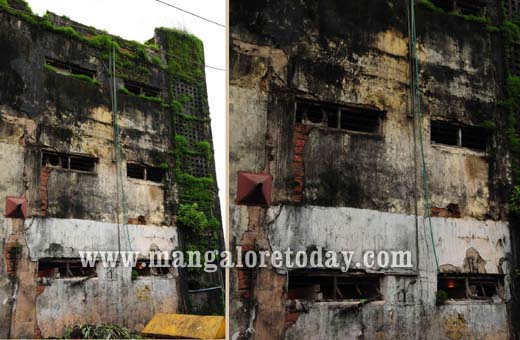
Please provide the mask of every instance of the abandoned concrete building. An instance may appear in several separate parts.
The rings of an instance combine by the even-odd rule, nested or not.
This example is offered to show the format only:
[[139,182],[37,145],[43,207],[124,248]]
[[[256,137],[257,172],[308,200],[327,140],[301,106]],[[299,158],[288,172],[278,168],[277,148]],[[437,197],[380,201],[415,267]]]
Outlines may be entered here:
[[[220,274],[213,275],[144,266],[149,263],[149,250],[167,252],[178,249],[221,249],[222,238],[205,78],[203,46],[198,38],[175,29],[157,28],[153,38],[144,44],[123,39],[50,13],[42,17],[34,15],[23,0],[0,1],[0,161],[0,194],[7,207],[0,222],[0,338],[61,337],[65,328],[77,323],[88,324],[113,323],[139,332],[156,313],[220,313],[222,309],[222,282]],[[118,266],[105,268],[98,259],[94,268],[81,267],[80,251],[140,251],[139,262],[133,267]],[[188,214],[196,214],[205,225],[191,226]]]
[[[235,1],[230,1],[230,238],[231,248],[276,251],[354,251],[352,263],[361,264],[345,273],[335,269],[297,268],[277,268],[233,269],[230,278],[230,337],[234,339],[517,339],[519,315],[514,303],[517,298],[518,235],[511,194],[518,160],[517,131],[519,68],[517,16],[520,10],[517,0],[495,1],[432,0],[410,1],[384,0],[327,0]],[[412,268],[371,267],[362,262],[363,254],[370,252],[411,251]],[[251,183],[261,183],[262,190],[241,196],[245,175]]]

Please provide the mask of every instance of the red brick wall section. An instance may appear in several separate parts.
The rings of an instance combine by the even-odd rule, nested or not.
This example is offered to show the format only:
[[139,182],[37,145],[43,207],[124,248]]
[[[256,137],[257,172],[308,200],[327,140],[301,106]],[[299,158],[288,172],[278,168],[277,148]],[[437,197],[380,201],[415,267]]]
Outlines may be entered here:
[[4,252],[4,256],[6,265],[6,272],[8,276],[14,277],[16,274],[17,263],[19,259],[20,255],[19,253],[17,256],[17,252],[19,252],[20,246],[17,242],[8,242],[6,245]]
[[302,202],[304,186],[304,151],[305,145],[308,139],[308,134],[311,128],[307,125],[296,123],[293,140],[293,161],[292,163],[294,175],[294,184],[293,201],[297,203]]
[[42,167],[40,175],[40,192],[41,210],[40,212],[41,216],[46,216],[46,214],[48,206],[48,198],[47,185],[51,170],[49,167]]
[[[237,287],[239,296],[245,298],[249,298],[251,295],[251,286],[253,279],[254,269],[246,268],[237,268],[237,277],[238,285]],[[256,245],[256,241],[258,234],[256,231],[246,231],[242,236],[240,244],[239,244],[242,249],[242,254],[250,250],[254,250]]]
[[286,330],[291,326],[294,324],[295,324],[299,317],[300,313],[301,312],[287,311],[286,310],[285,319],[285,330]]

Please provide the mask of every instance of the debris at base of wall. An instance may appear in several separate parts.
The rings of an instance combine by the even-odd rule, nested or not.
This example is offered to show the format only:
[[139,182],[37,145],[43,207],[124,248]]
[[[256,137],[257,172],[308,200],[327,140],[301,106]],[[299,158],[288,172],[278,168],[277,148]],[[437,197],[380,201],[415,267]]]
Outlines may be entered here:
[[139,334],[133,333],[128,329],[126,328],[111,324],[89,325],[77,324],[73,326],[65,329],[63,338],[66,339],[140,339],[142,338]]

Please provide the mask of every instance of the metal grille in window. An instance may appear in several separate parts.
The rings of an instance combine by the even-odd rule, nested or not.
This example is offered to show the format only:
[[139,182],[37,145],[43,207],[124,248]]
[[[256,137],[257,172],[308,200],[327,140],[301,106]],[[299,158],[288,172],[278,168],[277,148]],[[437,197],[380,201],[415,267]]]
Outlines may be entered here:
[[508,0],[504,2],[504,14],[507,19],[511,20],[520,13],[520,0]]
[[181,118],[183,117],[176,116],[176,133],[185,137],[190,145],[194,145],[197,142],[205,139],[204,127],[204,123],[200,121],[194,120],[188,120]]
[[481,0],[432,0],[432,3],[437,7],[447,12],[452,12],[454,11],[463,15],[486,16],[486,5],[485,1]]
[[447,295],[448,299],[457,300],[473,299],[482,300],[491,299],[496,296],[503,299],[503,281],[504,279],[502,275],[486,274],[469,274],[465,275],[461,274],[443,274],[438,276],[437,281],[437,287],[438,291],[444,291]]
[[304,100],[298,100],[296,103],[296,123],[310,124],[323,127],[336,128],[353,132],[362,132],[376,135],[381,133],[382,120],[384,112],[372,109],[355,106],[341,106],[335,104]]
[[97,158],[85,155],[74,155],[63,153],[58,153],[51,150],[42,150],[41,157],[42,165],[45,166],[64,169],[77,171],[94,173],[96,170]]
[[520,76],[520,45],[518,44],[511,44],[507,49],[507,64],[509,73],[514,76]]
[[196,177],[205,177],[208,175],[207,166],[207,161],[204,156],[184,155],[181,160],[180,167],[182,171],[190,174]]
[[177,81],[174,86],[174,90],[176,98],[179,99],[184,95],[190,97],[190,99],[184,107],[186,111],[185,113],[190,115],[201,116],[203,115],[202,109],[202,104],[199,92],[197,88],[193,86],[187,84],[183,82]]

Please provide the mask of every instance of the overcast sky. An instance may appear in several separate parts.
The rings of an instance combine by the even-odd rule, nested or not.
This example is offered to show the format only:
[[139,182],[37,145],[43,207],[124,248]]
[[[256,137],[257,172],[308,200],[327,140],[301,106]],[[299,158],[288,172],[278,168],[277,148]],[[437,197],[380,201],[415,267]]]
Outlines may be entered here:
[[[108,1],[94,0],[28,0],[29,5],[35,13],[42,15],[48,10],[60,15],[65,15],[75,21],[95,27],[129,40],[144,42],[154,36],[154,28],[163,26],[184,29],[200,38],[204,44],[206,65],[213,66],[224,69],[226,65],[226,54],[225,49],[226,43],[225,28],[208,22],[165,5],[153,0],[112,0]],[[225,72],[217,70],[206,68],[206,76],[214,142],[217,177],[220,193],[221,206],[225,207],[224,201],[226,190],[226,154],[225,150],[226,132],[225,116],[226,112],[225,102],[226,94]],[[226,24],[225,0],[161,0],[221,24]],[[222,208],[223,221],[227,221],[227,212]]]

